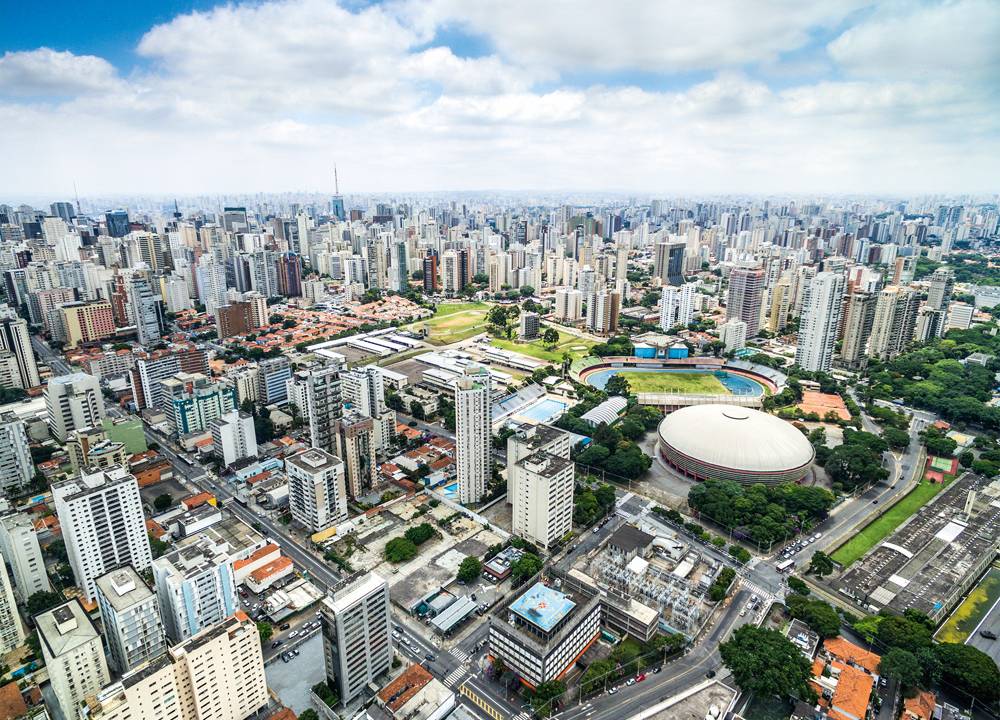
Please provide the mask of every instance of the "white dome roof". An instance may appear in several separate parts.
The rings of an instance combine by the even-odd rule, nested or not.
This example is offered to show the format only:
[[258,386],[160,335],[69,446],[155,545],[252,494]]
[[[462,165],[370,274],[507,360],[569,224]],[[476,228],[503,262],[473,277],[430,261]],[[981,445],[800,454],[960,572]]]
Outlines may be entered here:
[[666,416],[658,428],[660,440],[675,451],[703,463],[718,467],[756,473],[780,472],[809,465],[815,456],[812,446],[804,435],[789,423],[771,415],[753,409],[723,404],[705,404],[684,407]]

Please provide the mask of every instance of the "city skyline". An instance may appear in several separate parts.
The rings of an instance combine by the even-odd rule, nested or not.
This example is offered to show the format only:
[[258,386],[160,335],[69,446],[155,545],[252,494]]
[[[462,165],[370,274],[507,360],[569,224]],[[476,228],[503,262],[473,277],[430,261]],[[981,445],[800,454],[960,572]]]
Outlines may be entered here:
[[1,143],[11,171],[0,184],[0,194],[17,202],[52,196],[73,197],[75,181],[83,197],[115,195],[333,191],[333,162],[338,163],[343,193],[505,191],[520,189],[634,193],[915,194],[994,191],[990,160],[1000,152],[995,78],[1000,54],[988,34],[1000,21],[1000,5],[979,0],[939,3],[837,3],[808,7],[778,2],[747,9],[733,3],[594,6],[570,13],[555,6],[471,6],[407,2],[341,5],[323,0],[283,0],[251,4],[176,3],[151,10],[115,9],[115,22],[100,22],[79,8],[16,9],[0,34],[0,114],[7,130]]

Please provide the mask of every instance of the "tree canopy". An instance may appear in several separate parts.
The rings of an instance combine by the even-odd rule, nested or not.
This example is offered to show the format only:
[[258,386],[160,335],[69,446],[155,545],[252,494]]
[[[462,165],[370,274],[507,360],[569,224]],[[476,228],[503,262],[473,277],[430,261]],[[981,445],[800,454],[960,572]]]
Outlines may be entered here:
[[744,625],[737,629],[730,639],[722,644],[719,649],[724,663],[731,672],[741,690],[766,697],[775,695],[785,698],[813,699],[814,694],[807,683],[812,675],[810,663],[794,644],[780,632],[751,625]]

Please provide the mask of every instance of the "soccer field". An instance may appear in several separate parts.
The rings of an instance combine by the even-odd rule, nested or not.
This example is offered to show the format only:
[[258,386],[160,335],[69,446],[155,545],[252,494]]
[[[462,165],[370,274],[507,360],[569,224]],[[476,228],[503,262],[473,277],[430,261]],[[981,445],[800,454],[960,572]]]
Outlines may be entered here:
[[426,328],[428,332],[426,339],[429,343],[436,345],[445,345],[463,340],[485,331],[485,319],[490,307],[484,303],[450,303],[438,305],[434,316],[411,324],[408,328],[415,330]]
[[560,331],[558,341],[554,347],[545,346],[540,339],[529,342],[519,342],[512,340],[494,339],[491,344],[497,348],[519,353],[553,364],[561,364],[563,352],[568,352],[573,359],[585,356],[589,350],[595,343],[590,340],[583,339]]
[[634,393],[648,392],[653,393],[659,392],[666,393],[712,395],[730,395],[729,391],[720,380],[710,373],[668,372],[651,372],[623,371],[617,374],[629,382],[630,390]]

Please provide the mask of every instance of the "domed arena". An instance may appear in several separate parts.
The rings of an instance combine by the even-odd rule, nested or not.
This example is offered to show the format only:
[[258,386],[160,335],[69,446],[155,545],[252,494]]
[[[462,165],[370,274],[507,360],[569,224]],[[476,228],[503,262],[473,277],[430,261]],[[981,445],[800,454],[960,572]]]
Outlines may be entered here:
[[790,424],[776,417],[753,409],[724,404],[705,404],[685,407],[667,415],[658,427],[659,451],[665,461],[682,474],[695,479],[725,479],[747,484],[774,484],[799,481],[807,474],[814,457],[813,447],[802,433]]

